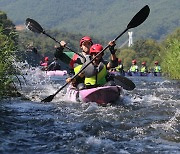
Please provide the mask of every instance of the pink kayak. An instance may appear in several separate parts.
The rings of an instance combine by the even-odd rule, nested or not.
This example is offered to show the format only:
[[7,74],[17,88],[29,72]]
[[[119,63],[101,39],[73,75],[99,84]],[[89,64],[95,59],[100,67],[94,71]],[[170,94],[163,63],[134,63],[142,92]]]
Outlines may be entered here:
[[79,91],[74,88],[75,87],[70,86],[67,88],[67,92],[66,95],[68,100],[73,101],[91,102],[96,102],[98,104],[103,104],[112,103],[116,101],[119,97],[122,92],[122,88],[119,86],[107,86],[94,88],[88,89],[84,89]]
[[65,70],[58,70],[54,71],[48,71],[45,73],[49,76],[63,76],[67,75],[67,71]]

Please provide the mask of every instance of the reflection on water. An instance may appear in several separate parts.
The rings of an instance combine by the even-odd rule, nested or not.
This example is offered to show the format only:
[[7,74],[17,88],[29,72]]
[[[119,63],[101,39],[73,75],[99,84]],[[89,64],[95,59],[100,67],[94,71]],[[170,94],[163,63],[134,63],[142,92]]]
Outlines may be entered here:
[[62,93],[58,94],[52,102],[48,103],[41,103],[40,100],[55,92],[58,88],[64,84],[64,78],[54,82],[49,79],[35,76],[26,75],[27,83],[19,89],[27,98],[31,98],[31,100],[23,100],[23,98],[13,98],[9,100],[3,100],[0,104],[0,146],[0,153],[71,153],[157,153],[180,153],[180,96],[179,83],[176,81],[172,81],[157,77],[130,77],[136,84],[136,89],[131,92],[129,91],[124,91],[124,96],[118,100],[115,105],[109,105],[106,107],[99,106],[95,103],[89,103],[71,102],[65,99]]

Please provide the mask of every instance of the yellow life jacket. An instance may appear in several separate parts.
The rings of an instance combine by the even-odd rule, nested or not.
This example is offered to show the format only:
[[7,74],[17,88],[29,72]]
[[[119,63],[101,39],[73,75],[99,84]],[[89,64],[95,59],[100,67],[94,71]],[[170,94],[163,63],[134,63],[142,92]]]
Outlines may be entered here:
[[154,72],[158,73],[162,71],[161,70],[160,66],[155,66],[154,68]]
[[137,72],[138,70],[138,66],[137,65],[133,65],[130,67],[130,71],[133,72]]
[[82,66],[83,65],[78,65],[74,67],[74,73],[77,74],[80,70]]
[[144,73],[147,72],[147,68],[144,66],[142,66],[140,72]]
[[115,66],[116,71],[120,72],[121,70],[122,72],[123,66],[121,63],[120,66],[119,64],[116,68]]
[[104,85],[106,82],[106,78],[105,78],[107,74],[107,70],[105,65],[103,64],[104,65],[102,69],[96,74],[93,76],[89,77],[85,77],[85,85]]

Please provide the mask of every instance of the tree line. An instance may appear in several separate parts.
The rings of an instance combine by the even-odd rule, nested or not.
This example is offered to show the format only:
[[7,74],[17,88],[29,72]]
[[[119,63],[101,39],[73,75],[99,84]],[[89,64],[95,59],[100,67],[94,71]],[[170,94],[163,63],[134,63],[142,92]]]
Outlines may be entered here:
[[[117,52],[116,53],[117,57],[121,59],[125,67],[124,68],[126,72],[129,69],[131,65],[131,60],[136,59],[138,63],[136,63],[140,66],[143,61],[145,61],[150,69],[154,67],[154,61],[158,61],[162,68],[163,73],[167,74],[167,75],[173,79],[180,79],[180,73],[179,75],[180,70],[179,57],[180,56],[179,51],[179,40],[180,28],[177,28],[174,32],[166,36],[165,39],[160,42],[157,41],[153,39],[140,39],[134,42],[133,46],[130,47],[126,46],[120,49],[117,48]],[[19,45],[22,51],[26,51],[26,47],[24,46],[31,42],[37,49],[40,54],[41,54],[41,58],[48,56],[52,59],[54,55],[54,45],[55,45],[54,41],[50,39],[43,35],[35,34],[31,32],[26,31],[20,33],[19,41]],[[68,44],[73,50],[80,51],[79,45],[79,41],[83,34],[79,34],[77,35],[65,32],[63,33],[56,30],[52,30],[54,31],[48,31],[48,33],[56,38],[61,38],[58,40],[65,40]],[[103,40],[100,40],[93,38],[94,43],[99,43],[105,46],[107,41]],[[107,50],[104,55],[105,59],[108,59],[110,52]]]

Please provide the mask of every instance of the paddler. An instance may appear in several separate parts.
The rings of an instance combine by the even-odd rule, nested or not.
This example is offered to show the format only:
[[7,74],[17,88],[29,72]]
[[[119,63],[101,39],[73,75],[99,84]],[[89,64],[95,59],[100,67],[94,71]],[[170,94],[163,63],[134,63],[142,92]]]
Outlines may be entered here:
[[[112,81],[109,81],[108,83],[108,71],[106,70],[110,69],[114,62],[115,64],[116,62],[115,49],[114,50],[115,42],[113,41],[111,41],[109,42],[111,54],[111,62],[107,62],[102,59],[104,58],[102,58],[104,54],[103,52],[94,59],[86,68],[86,69],[80,74],[85,76],[84,84],[84,88],[81,84],[81,86],[78,85],[79,90],[80,89],[87,88],[91,88],[106,85],[114,85],[116,84]],[[91,46],[89,55],[90,54],[89,58],[87,58],[86,63],[82,66],[86,66],[90,61],[93,58],[100,52],[103,50],[103,46],[100,44],[95,44]]]
[[119,57],[119,60],[117,57],[118,61],[118,65],[114,68],[111,68],[110,71],[114,72],[118,72],[122,74],[124,73],[122,61]]
[[[73,52],[68,51],[63,51],[64,47],[66,46],[66,42],[65,41],[61,41],[60,43],[60,47],[56,47],[55,57],[56,57],[63,61],[64,63],[69,64],[70,68],[73,69],[74,73],[77,74],[80,70],[82,66],[85,62],[88,57],[90,49],[90,48],[93,44],[92,40],[89,36],[85,36],[80,40],[79,44],[82,51],[82,55],[85,57],[83,58],[78,55],[73,53]],[[109,43],[110,46],[109,49],[111,53],[111,57],[110,58],[112,62],[109,63],[109,67],[111,67],[118,66],[113,62],[116,61],[116,56],[115,54],[116,50],[114,50],[115,43],[111,41]],[[76,79],[72,81],[74,86],[76,87],[79,83],[84,83],[84,76],[80,74]],[[67,78],[66,82],[70,82],[71,80],[71,78]]]
[[147,74],[148,73],[148,69],[146,65],[146,62],[144,60],[141,64],[141,66],[140,71],[141,75]]
[[129,71],[134,73],[138,72],[139,69],[138,68],[137,62],[134,58],[134,60],[132,60],[132,65],[129,70]]
[[158,64],[160,63],[157,61],[155,61],[154,66],[154,75],[157,76],[157,73],[161,73],[161,68]]
[[48,69],[49,62],[49,58],[47,56],[44,58],[44,62],[40,62],[40,66],[42,66],[42,70],[44,71]]
[[[73,74],[77,74],[80,70],[82,66],[86,59],[85,58],[89,53],[90,48],[93,44],[91,37],[87,36],[83,36],[85,37],[82,37],[79,43],[80,47],[82,52],[81,53],[84,58],[83,58],[77,54],[71,51],[63,51],[65,46],[66,46],[66,42],[65,41],[61,41],[60,43],[60,47],[56,47],[55,45],[56,51],[54,55],[54,56],[59,59],[65,63],[69,65],[70,69],[73,70]],[[84,77],[78,76],[76,79],[76,84],[84,82]],[[67,78],[67,80],[65,81],[70,82],[71,80],[71,78]],[[74,85],[75,87],[75,84]]]

